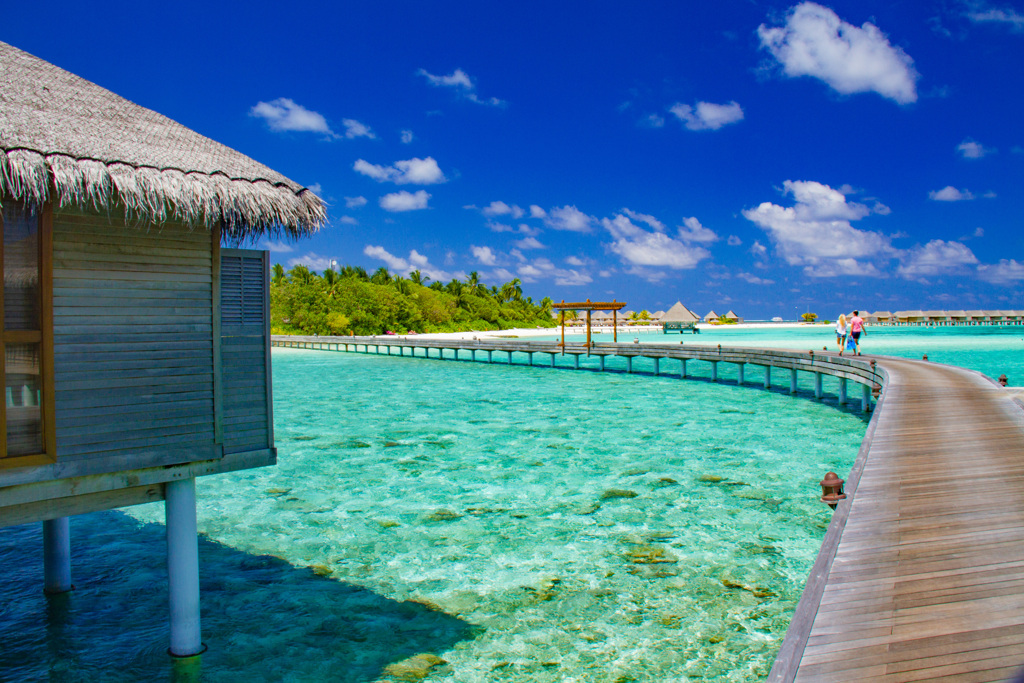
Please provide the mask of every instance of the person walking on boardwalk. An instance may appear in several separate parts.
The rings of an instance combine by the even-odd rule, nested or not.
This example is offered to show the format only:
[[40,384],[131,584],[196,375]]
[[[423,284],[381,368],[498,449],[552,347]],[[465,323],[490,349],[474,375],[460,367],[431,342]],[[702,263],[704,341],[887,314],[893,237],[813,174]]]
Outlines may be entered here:
[[862,334],[866,334],[864,321],[859,315],[859,310],[855,310],[849,324],[849,333],[854,341],[856,350],[855,354],[859,356],[861,353],[859,344],[859,340]]
[[847,323],[845,314],[840,313],[836,326],[837,344],[839,348],[839,354],[843,356],[843,350],[846,343],[847,331]]

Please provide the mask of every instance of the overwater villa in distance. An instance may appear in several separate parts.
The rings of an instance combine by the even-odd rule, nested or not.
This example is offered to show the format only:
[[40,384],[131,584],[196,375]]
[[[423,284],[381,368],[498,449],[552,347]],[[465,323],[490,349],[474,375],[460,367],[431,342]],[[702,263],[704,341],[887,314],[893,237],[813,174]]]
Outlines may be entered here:
[[171,654],[185,657],[201,652],[195,498],[195,477],[276,463],[272,425],[266,252],[220,248],[264,235],[302,236],[318,230],[325,218],[323,204],[313,193],[250,158],[10,45],[0,43],[0,192],[3,238],[3,307],[2,358],[6,387],[0,434],[0,527],[43,520],[45,590],[56,593],[71,589],[68,516],[159,500],[166,500]]
[[869,324],[900,326],[968,326],[991,325],[1024,325],[1024,311],[1009,310],[901,310],[891,313],[887,311],[880,311],[873,313],[862,311],[860,316]]
[[667,333],[671,331],[677,331],[681,334],[685,331],[698,332],[697,324],[700,322],[700,318],[678,300],[670,309],[659,318],[662,325],[663,333]]

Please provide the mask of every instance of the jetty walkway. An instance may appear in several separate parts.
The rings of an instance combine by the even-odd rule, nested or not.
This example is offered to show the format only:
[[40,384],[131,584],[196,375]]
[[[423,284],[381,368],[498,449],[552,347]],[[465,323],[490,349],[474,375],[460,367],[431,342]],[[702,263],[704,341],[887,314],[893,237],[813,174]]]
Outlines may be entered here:
[[887,357],[840,357],[832,353],[685,344],[600,344],[588,349],[579,344],[514,340],[476,340],[274,336],[272,345],[300,348],[414,356],[456,360],[534,364],[536,354],[550,366],[581,368],[581,358],[597,356],[597,371],[606,370],[606,360],[617,357],[616,371],[633,372],[636,358],[645,358],[649,374],[687,377],[689,361],[711,363],[711,381],[718,381],[718,363],[734,363],[736,381],[746,385],[745,366],[760,367],[765,388],[773,386],[773,370],[788,370],[791,393],[797,393],[799,372],[813,373],[815,398],[823,398],[823,375],[834,378],[838,404],[847,403],[847,382],[861,384],[861,409],[875,409],[855,462],[846,479],[846,496],[838,505],[768,680],[777,681],[1004,681],[1024,668],[1024,410],[1011,393],[977,372],[933,363]]

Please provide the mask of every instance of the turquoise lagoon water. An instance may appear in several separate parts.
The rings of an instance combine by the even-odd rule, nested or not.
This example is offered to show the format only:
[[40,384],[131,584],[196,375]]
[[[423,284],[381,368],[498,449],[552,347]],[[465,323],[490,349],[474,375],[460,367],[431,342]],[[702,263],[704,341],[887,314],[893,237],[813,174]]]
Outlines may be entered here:
[[[802,380],[803,397],[731,384],[646,376],[274,349],[275,419],[279,466],[198,480],[203,634],[210,648],[198,664],[173,664],[167,656],[166,587],[161,504],[77,517],[71,521],[76,592],[48,600],[41,594],[40,524],[0,529],[0,680],[123,681],[155,680],[256,681],[402,681],[395,663],[435,663],[426,681],[611,681],[760,680],[769,670],[829,520],[816,483],[826,470],[849,471],[867,424],[859,413],[808,399],[809,378]],[[985,372],[1023,377],[1021,333],[976,334],[932,330],[889,332],[871,329],[864,350],[959,363]],[[821,348],[829,333],[813,328],[788,331],[714,330],[683,342]],[[428,653],[444,660],[408,659]]]

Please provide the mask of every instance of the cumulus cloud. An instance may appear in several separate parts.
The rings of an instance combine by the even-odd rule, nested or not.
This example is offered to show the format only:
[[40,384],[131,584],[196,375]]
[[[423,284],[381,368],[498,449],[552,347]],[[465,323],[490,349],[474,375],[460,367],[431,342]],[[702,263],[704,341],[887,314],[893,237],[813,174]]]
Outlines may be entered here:
[[513,242],[514,246],[522,250],[540,249],[544,249],[547,247],[534,237],[530,236]]
[[972,200],[976,197],[968,190],[960,190],[952,186],[948,186],[940,190],[929,192],[929,199],[936,201],[951,202]]
[[609,245],[609,250],[618,255],[625,263],[637,266],[657,266],[678,269],[692,269],[702,260],[710,257],[710,253],[702,247],[690,245],[681,239],[672,238],[663,231],[652,226],[652,230],[647,230],[635,224],[627,214],[621,213],[611,218],[602,219],[601,224],[613,238],[613,242]]
[[849,94],[873,91],[900,104],[907,104],[917,100],[916,83],[919,75],[914,68],[912,59],[898,46],[893,46],[879,28],[866,21],[860,28],[844,21],[830,9],[812,2],[804,2],[790,9],[785,27],[769,27],[763,24],[757,29],[761,44],[777,61],[788,77],[810,76],[822,80],[839,93]]
[[978,274],[982,279],[994,284],[1001,285],[1013,284],[1024,279],[1024,262],[1019,262],[1014,259],[1001,259],[997,264],[983,264],[978,266]]
[[415,250],[411,250],[407,258],[398,257],[387,251],[383,246],[373,245],[366,245],[363,253],[368,256],[383,261],[389,269],[399,274],[405,275],[414,270],[418,270],[431,279],[441,281],[452,279],[453,274],[436,267],[429,263],[428,258]]
[[317,196],[322,198],[323,191],[322,187],[319,183],[315,183],[305,188]]
[[362,137],[366,137],[374,140],[376,136],[368,126],[354,119],[345,118],[342,122],[346,129],[344,137],[351,139]]
[[532,261],[524,261],[517,269],[517,275],[525,282],[534,282],[540,279],[553,279],[556,285],[565,286],[575,286],[587,284],[593,281],[591,277],[587,272],[574,269],[567,269],[559,268],[547,258],[539,258]]
[[402,130],[400,134],[401,138],[401,142],[404,144],[408,144],[412,142],[414,138],[414,133],[410,130]]
[[727,104],[717,104],[701,101],[694,106],[677,103],[670,108],[670,112],[676,116],[684,124],[687,129],[696,131],[703,130],[717,130],[728,124],[735,123],[743,119],[744,115],[740,105],[734,101]]
[[718,234],[702,225],[696,217],[684,218],[684,225],[678,228],[678,235],[681,240],[688,242],[694,242],[706,244],[715,242],[719,239]]
[[288,253],[293,251],[293,247],[285,242],[281,241],[276,242],[269,239],[265,239],[260,243],[258,248],[275,253]]
[[987,6],[983,3],[973,3],[971,9],[965,13],[967,17],[972,23],[985,23],[1008,26],[1012,32],[1024,32],[1024,15],[1012,7],[1000,8]]
[[346,208],[359,208],[367,204],[367,199],[361,196],[353,197],[347,197],[346,195],[345,200]]
[[483,265],[492,266],[496,265],[497,261],[497,257],[490,247],[482,246],[477,246],[471,245],[470,248],[471,252],[478,262]]
[[739,246],[743,244],[742,240],[738,236],[734,235],[729,235],[726,243],[730,246]]
[[494,97],[482,98],[477,95],[475,84],[468,74],[457,67],[451,75],[435,75],[428,72],[424,69],[419,69],[417,73],[425,77],[430,84],[436,87],[444,87],[451,88],[464,98],[476,103],[488,106],[500,107],[505,106],[506,102]]
[[317,112],[306,109],[289,98],[279,98],[270,102],[261,101],[250,110],[250,115],[255,117],[264,119],[271,129],[277,131],[296,131],[321,133],[332,137],[336,134],[331,130],[324,116]]
[[592,218],[580,211],[574,206],[567,205],[551,209],[543,219],[546,227],[556,230],[584,233],[591,232]]
[[307,254],[289,259],[288,266],[290,268],[300,264],[304,265],[314,272],[319,271],[325,271],[331,267],[332,259],[329,257],[321,256],[312,251]]
[[574,256],[570,256],[565,259],[565,263],[574,266],[582,266],[586,265],[586,262],[578,257]]
[[530,216],[533,218],[543,219],[548,215],[543,208],[537,205],[530,205]]
[[358,225],[358,220],[353,217],[349,216],[342,216],[339,220],[340,223],[348,225]]
[[[864,205],[847,201],[842,193],[826,185],[812,181],[787,181],[783,188],[784,194],[793,196],[796,205],[787,208],[766,201],[753,209],[743,210],[743,216],[765,230],[775,244],[780,255],[791,265],[803,266],[807,274],[817,276],[877,272],[872,265],[858,261],[888,255],[893,252],[889,238],[880,233],[855,229],[850,223],[870,214],[870,209]],[[755,241],[755,247],[764,247]]]
[[403,191],[387,194],[380,198],[379,205],[384,209],[391,212],[400,212],[423,209],[427,208],[428,200],[432,196],[422,189],[414,193]]
[[897,275],[909,279],[919,279],[924,277],[950,273],[960,272],[967,266],[976,265],[979,261],[969,248],[959,242],[936,240],[932,240],[924,245],[919,245],[905,251],[901,256],[901,264],[897,269]]
[[428,157],[424,159],[417,158],[397,161],[391,166],[384,166],[372,164],[362,159],[357,160],[352,167],[355,171],[381,182],[392,182],[396,184],[410,184],[423,185],[445,183],[447,180],[434,158]]
[[524,215],[523,209],[515,205],[509,205],[502,201],[492,201],[488,206],[484,207],[481,211],[483,215],[491,217],[496,216],[509,215],[517,219]]
[[745,281],[751,284],[760,285],[768,285],[775,284],[773,280],[761,278],[750,273],[745,272],[741,272],[736,275],[736,277]]
[[957,146],[956,150],[964,159],[979,159],[985,156],[997,152],[992,148],[988,148],[977,142],[968,138],[966,139]]

